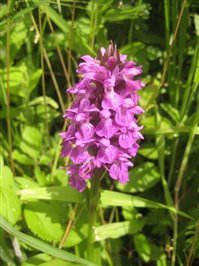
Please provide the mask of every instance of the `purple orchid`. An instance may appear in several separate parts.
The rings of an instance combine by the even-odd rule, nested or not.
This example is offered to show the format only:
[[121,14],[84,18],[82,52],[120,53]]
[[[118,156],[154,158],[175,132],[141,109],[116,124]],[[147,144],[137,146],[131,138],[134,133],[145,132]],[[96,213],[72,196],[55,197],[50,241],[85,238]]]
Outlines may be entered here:
[[61,157],[69,156],[71,160],[72,164],[68,166],[68,173],[70,176],[69,184],[80,192],[86,188],[86,180],[91,178],[97,168],[107,170],[111,178],[117,180],[122,183],[128,182],[128,168],[134,164],[129,160],[136,155],[139,147],[138,140],[144,138],[140,132],[141,128],[137,124],[135,115],[143,113],[143,109],[138,106],[139,97],[136,91],[145,86],[140,80],[134,80],[135,76],[139,75],[142,71],[140,66],[136,66],[136,63],[132,61],[126,61],[126,55],[121,55],[112,42],[107,49],[101,48],[98,53],[96,60],[88,55],[81,57],[84,62],[80,63],[78,71],[82,76],[80,82],[66,91],[77,96],[70,109],[66,110],[64,118],[70,121],[67,131],[60,134],[63,140]]

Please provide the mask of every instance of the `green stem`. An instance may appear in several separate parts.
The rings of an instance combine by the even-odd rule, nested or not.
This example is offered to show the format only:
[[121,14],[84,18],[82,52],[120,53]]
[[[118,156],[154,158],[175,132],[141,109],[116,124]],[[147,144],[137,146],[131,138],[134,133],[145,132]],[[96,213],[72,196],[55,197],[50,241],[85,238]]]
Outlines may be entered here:
[[87,250],[87,259],[92,262],[94,262],[94,249],[95,247],[93,241],[94,243],[95,237],[95,231],[94,233],[96,223],[97,221],[97,207],[99,199],[99,191],[100,183],[101,177],[100,179],[101,171],[99,176],[99,173],[92,177],[91,182],[91,186],[89,195],[88,206],[89,215],[88,222],[89,228],[88,226],[88,231]]
[[175,266],[176,258],[177,247],[178,233],[178,225],[179,219],[178,215],[179,205],[179,194],[180,190],[184,175],[185,170],[187,166],[188,161],[195,135],[197,126],[198,126],[199,116],[199,100],[198,98],[197,109],[195,115],[195,117],[192,130],[191,130],[190,134],[185,150],[181,164],[179,171],[179,172],[175,187],[175,207],[177,212],[176,213],[174,221],[173,230],[173,251],[171,263],[171,266]]

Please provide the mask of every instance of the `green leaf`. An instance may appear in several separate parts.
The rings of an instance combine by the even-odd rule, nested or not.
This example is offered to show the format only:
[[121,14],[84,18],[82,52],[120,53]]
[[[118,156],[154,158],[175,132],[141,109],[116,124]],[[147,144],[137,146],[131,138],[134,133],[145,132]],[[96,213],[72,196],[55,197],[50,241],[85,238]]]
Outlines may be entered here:
[[199,15],[195,13],[194,16],[194,20],[196,32],[196,35],[199,36]]
[[118,8],[112,9],[114,8],[109,9],[104,16],[104,19],[110,22],[114,21],[118,21],[129,20],[129,18],[133,19],[137,19],[141,17],[143,18],[147,18],[149,14],[149,6],[145,4],[139,4],[139,5],[132,7]]
[[10,39],[11,46],[10,48],[11,54],[11,58],[14,59],[14,58],[21,47],[24,43],[27,35],[27,28],[25,24],[25,19],[24,21],[22,20],[23,21],[19,21],[15,23],[14,24],[14,28],[11,32]]
[[11,251],[11,249],[9,249],[8,244],[6,242],[5,232],[0,228],[0,258],[7,263],[7,265],[11,266],[15,266],[13,259],[13,255]]
[[[27,67],[24,62],[19,66],[10,68],[9,77],[10,93],[11,95],[15,95],[21,97],[27,97],[27,94],[29,86],[29,79]],[[6,69],[1,70],[0,68],[0,74],[2,77],[4,83],[6,87],[6,84],[7,80]],[[20,87],[20,91],[19,89]]]
[[49,104],[52,108],[56,109],[60,108],[59,107],[56,101],[50,97],[47,96],[43,97],[45,96],[40,96],[38,97],[37,97],[28,103],[30,107],[31,106],[40,105],[44,104],[44,101],[48,106]]
[[70,202],[83,203],[84,201],[85,194],[84,193],[80,193],[77,191],[68,186],[68,187],[63,186],[60,186],[56,187],[46,187],[30,189],[26,189],[19,191],[21,198],[21,200],[27,201],[34,200],[42,200],[40,199],[47,200],[53,200],[66,202]]
[[64,247],[72,247],[79,244],[85,237],[85,236],[77,232],[75,231],[77,230],[70,230],[70,232],[67,237],[66,241],[64,243]]
[[41,10],[58,26],[62,31],[68,35],[70,30],[70,24],[61,16],[50,6],[44,3],[43,2],[40,6]]
[[76,264],[69,262],[67,262],[56,258],[54,259],[50,260],[52,261],[45,262],[40,264],[40,266],[56,266],[54,265],[59,266],[82,266],[82,264],[78,264],[74,263]]
[[95,241],[100,241],[109,238],[115,239],[125,235],[128,234],[134,234],[140,230],[141,230],[143,226],[143,222],[137,221],[138,222],[131,221],[133,222],[125,221],[123,222],[119,222],[107,224],[100,226],[95,228]]
[[100,199],[102,206],[121,206],[121,207],[125,206],[141,208],[155,208],[166,209],[174,213],[178,213],[180,215],[189,219],[192,219],[192,217],[185,213],[181,211],[178,211],[173,207],[168,206],[157,202],[142,198],[143,197],[132,196],[124,193],[109,191],[105,190],[100,193],[101,197]]
[[14,192],[14,188],[3,186],[5,187],[0,187],[0,215],[10,222],[10,223],[14,225],[19,219],[21,214],[21,209],[20,202],[15,191]]
[[151,249],[150,244],[146,237],[142,234],[138,234],[134,236],[134,241],[135,247],[139,255],[143,260],[145,262],[149,262],[150,260],[151,253]]
[[142,145],[138,152],[139,154],[148,159],[154,160],[158,158],[158,155],[157,150],[154,144],[150,144],[151,143],[147,144],[142,144]]
[[27,154],[32,158],[37,158],[41,149],[42,141],[42,136],[41,132],[37,129],[29,126],[26,126],[23,131],[22,136],[22,140],[20,144],[20,147],[23,152]]
[[29,88],[30,92],[35,89],[41,77],[42,73],[42,69],[38,69],[31,75],[30,79]]
[[47,254],[43,253],[40,254],[36,255],[29,258],[24,263],[23,262],[21,266],[30,266],[41,265],[41,263],[47,262],[51,260],[53,258]]
[[15,180],[19,185],[21,189],[33,188],[38,187],[38,183],[36,182],[31,178],[27,176],[23,176],[25,177],[15,177]]
[[2,166],[1,164],[0,169],[0,185],[2,188],[9,187],[13,187],[14,185],[14,180],[12,172],[8,166]]
[[20,163],[24,165],[34,165],[34,160],[33,160],[26,155],[17,150],[14,150],[13,155],[13,159]]
[[130,179],[128,183],[126,185],[118,183],[117,188],[125,192],[131,192],[133,193],[138,192],[142,192],[152,187],[159,182],[160,178],[160,175],[156,168],[154,164],[150,162],[145,162],[147,163],[144,163],[139,166],[133,168],[130,172]]
[[48,244],[43,241],[39,240],[35,238],[20,232],[17,230],[12,226],[2,217],[0,217],[0,227],[4,229],[7,232],[16,237],[21,241],[34,248],[48,254],[53,256],[54,257],[62,259],[69,262],[78,263],[87,266],[98,266],[93,263],[69,253],[69,252],[61,250],[57,248],[55,248]]
[[53,202],[49,203],[41,202],[37,202],[33,203],[30,203],[26,205],[24,212],[25,220],[29,228],[32,232],[40,237],[45,240],[52,241],[60,241],[60,240],[63,235],[64,231],[61,225],[62,220],[63,218],[61,206],[56,204]]
[[170,116],[174,123],[178,123],[180,118],[180,116],[179,111],[170,104],[168,103],[161,103],[160,105],[165,112]]

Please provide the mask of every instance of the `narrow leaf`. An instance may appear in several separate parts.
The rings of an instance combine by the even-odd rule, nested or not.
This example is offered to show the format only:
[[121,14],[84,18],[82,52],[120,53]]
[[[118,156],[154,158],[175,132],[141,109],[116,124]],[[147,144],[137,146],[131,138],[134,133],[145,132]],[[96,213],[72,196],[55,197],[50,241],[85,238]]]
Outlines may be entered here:
[[98,266],[84,259],[78,257],[66,251],[61,250],[57,248],[55,248],[48,244],[43,241],[37,239],[26,234],[22,233],[17,230],[12,226],[2,217],[0,217],[0,227],[6,231],[7,232],[16,237],[21,241],[34,248],[48,254],[53,256],[57,258],[63,259],[63,260],[75,263],[79,263],[83,265],[90,266]]

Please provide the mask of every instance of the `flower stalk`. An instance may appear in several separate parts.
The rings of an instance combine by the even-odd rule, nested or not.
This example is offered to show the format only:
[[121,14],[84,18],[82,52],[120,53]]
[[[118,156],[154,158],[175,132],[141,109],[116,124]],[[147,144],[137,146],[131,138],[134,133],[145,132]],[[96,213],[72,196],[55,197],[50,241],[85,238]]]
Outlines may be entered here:
[[100,179],[101,181],[99,174],[97,174],[91,178],[91,187],[89,192],[88,207],[88,230],[87,249],[87,259],[92,262],[94,262],[94,255],[95,243],[94,245],[95,237],[95,228],[97,221],[97,210],[100,196],[99,192],[100,184]]

